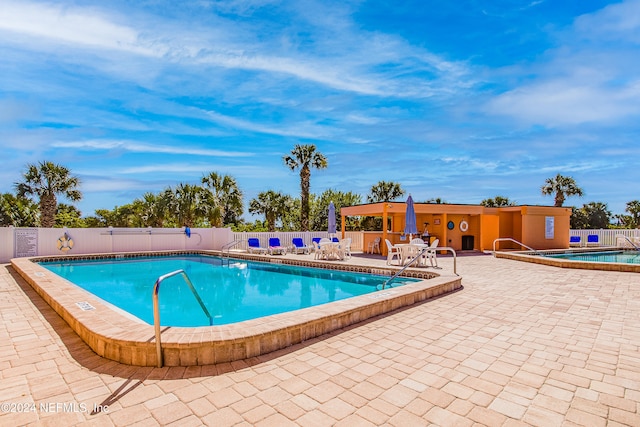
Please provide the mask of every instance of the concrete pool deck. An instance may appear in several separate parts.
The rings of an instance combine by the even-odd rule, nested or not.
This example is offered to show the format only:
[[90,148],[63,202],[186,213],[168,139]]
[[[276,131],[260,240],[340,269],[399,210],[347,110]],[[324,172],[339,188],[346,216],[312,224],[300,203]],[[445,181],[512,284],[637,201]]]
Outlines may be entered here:
[[[202,366],[153,368],[123,365],[97,356],[15,271],[5,264],[0,271],[0,382],[0,425],[188,425],[325,426],[427,425],[492,426],[531,425],[640,426],[640,274],[634,273],[565,269],[485,256],[458,257],[457,265],[464,289],[354,325],[276,352],[242,361]],[[384,267],[382,258],[354,257],[359,262]],[[445,273],[452,273],[452,258],[437,258]]]

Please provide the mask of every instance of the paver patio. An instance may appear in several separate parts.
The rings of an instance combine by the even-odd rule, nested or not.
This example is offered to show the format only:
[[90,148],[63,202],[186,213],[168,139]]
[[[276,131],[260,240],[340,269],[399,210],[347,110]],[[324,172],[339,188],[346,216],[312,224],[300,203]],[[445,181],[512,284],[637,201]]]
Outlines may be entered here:
[[[640,274],[564,269],[484,256],[458,257],[458,268],[465,289],[277,352],[249,360],[220,365],[180,368],[139,368],[119,364],[96,356],[34,291],[5,264],[0,268],[0,404],[0,425],[161,425],[350,426],[479,425],[500,426],[527,425],[640,426]],[[452,271],[452,258],[438,258],[445,274]],[[381,259],[355,258],[358,263],[384,263]]]

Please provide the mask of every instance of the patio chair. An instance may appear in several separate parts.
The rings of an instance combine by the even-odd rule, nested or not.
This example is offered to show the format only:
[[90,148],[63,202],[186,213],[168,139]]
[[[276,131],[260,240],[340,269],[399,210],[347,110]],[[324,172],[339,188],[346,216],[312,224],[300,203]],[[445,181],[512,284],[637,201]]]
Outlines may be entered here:
[[351,255],[351,245],[352,239],[350,238],[346,238],[342,240],[341,239],[340,244],[339,251],[342,258],[349,257],[350,259]]
[[317,244],[315,259],[323,259],[328,260],[332,252],[330,249],[333,242],[328,238],[321,238]]
[[280,239],[276,237],[271,237],[273,238],[269,238],[269,252],[271,255],[278,254],[286,254],[287,250],[288,249],[280,244]]
[[318,260],[319,259],[327,259],[328,257],[328,253],[325,247],[321,246],[320,244],[320,240],[317,241],[315,240],[312,241],[314,248],[314,259]]
[[260,246],[260,242],[258,238],[249,238],[248,241],[248,245],[247,252],[252,253],[256,253],[256,252],[261,254],[264,253],[266,254],[268,251],[268,249]]
[[429,249],[423,252],[422,257],[424,258],[420,261],[425,265],[426,265],[426,261],[429,260],[431,265],[431,267],[438,268],[437,259],[436,255],[437,253],[436,249],[439,243],[439,239],[435,239],[429,247]]
[[573,235],[571,237],[570,235],[570,239],[569,243],[570,247],[582,247],[581,236],[577,236]]
[[308,254],[311,252],[312,246],[308,246],[304,243],[302,238],[297,237],[292,239],[292,253],[300,254],[300,253],[304,254]]
[[591,234],[587,236],[587,246],[598,246],[600,245],[599,240],[599,235],[595,234]]
[[388,249],[387,261],[387,265],[391,265],[391,261],[392,261],[394,257],[395,257],[399,266],[402,262],[402,256],[400,250],[396,247],[394,247],[388,239],[384,239]]
[[376,237],[373,241],[369,242],[367,252],[372,254],[375,253],[381,253],[380,248],[381,237]]

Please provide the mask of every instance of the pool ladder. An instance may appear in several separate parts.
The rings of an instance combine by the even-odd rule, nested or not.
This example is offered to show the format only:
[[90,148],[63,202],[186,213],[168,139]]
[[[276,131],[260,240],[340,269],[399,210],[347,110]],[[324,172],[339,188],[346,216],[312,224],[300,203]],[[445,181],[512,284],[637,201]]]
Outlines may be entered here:
[[247,240],[242,239],[244,240],[235,240],[224,245],[221,249],[221,264],[224,265],[225,254],[226,255],[227,263],[227,265],[229,265],[230,255],[230,250],[239,244],[243,242],[247,242]]
[[[426,252],[430,250],[436,250],[434,251],[445,250],[450,251],[453,255],[453,266],[454,274],[458,276],[457,272],[457,268],[456,253],[454,249],[449,247],[438,247],[434,248],[426,247],[421,250],[409,263],[405,265],[391,277],[391,278],[384,282],[381,289],[384,290],[386,286],[400,275]],[[436,258],[436,265],[432,268],[440,269],[442,268],[438,266]]]
[[494,258],[496,255],[496,243],[500,241],[510,241],[515,243],[525,248],[530,251],[531,251],[536,255],[540,255],[540,252],[512,238],[498,238],[494,240],[493,245],[493,252]]
[[[622,238],[631,244],[632,247],[636,250],[640,251],[640,247],[639,247],[632,241],[626,236],[618,234],[617,236],[616,234],[616,240],[620,238]],[[616,243],[617,245],[617,242]]]
[[213,326],[213,319],[203,302],[185,271],[181,269],[182,270],[177,270],[159,277],[155,283],[153,291],[153,307],[154,323],[156,344],[157,358],[159,368],[163,367],[163,357],[161,343],[161,333],[159,305],[159,292],[161,283],[166,279],[178,275],[182,275],[182,276],[200,305],[204,313],[209,319],[209,324]]

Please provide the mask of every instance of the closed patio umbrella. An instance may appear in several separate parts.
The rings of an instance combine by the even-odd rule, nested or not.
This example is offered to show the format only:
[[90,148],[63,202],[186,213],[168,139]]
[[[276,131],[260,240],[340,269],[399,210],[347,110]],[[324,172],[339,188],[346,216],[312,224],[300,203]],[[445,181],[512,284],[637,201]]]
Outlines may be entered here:
[[335,234],[336,232],[336,224],[335,207],[333,202],[330,202],[328,210],[328,233],[331,234]]
[[415,213],[414,203],[411,195],[410,194],[406,202],[406,208],[405,225],[404,234],[409,234],[409,240],[411,240],[413,234],[417,234],[416,214]]

